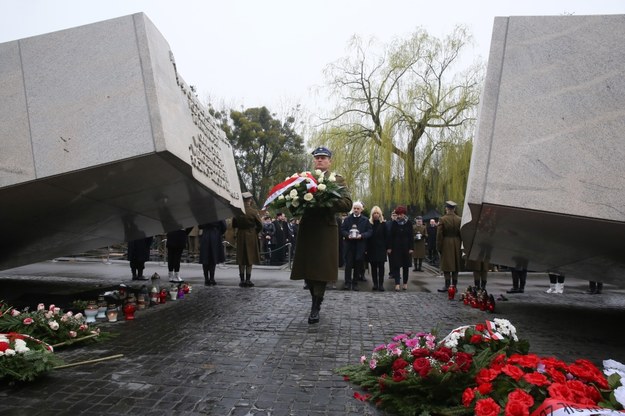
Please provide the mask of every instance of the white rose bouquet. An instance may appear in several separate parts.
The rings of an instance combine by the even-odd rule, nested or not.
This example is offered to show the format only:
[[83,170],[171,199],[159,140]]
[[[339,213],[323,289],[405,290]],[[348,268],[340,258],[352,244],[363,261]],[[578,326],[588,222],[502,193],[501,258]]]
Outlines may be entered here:
[[292,215],[300,218],[306,210],[312,208],[316,208],[331,207],[335,199],[343,197],[345,193],[345,187],[337,184],[336,174],[332,173],[326,178],[325,173],[317,169],[314,173],[307,171],[293,174],[283,182],[277,185],[272,188],[267,199],[264,204],[263,209],[269,208],[275,211],[279,211],[288,208]]

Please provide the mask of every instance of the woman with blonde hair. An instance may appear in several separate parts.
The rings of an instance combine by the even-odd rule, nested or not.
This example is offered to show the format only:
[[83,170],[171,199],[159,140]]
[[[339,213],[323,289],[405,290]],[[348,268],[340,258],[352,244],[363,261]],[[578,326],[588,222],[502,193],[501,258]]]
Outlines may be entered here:
[[387,257],[386,249],[387,243],[387,229],[382,211],[378,205],[371,208],[369,221],[372,225],[373,233],[371,237],[367,240],[366,257],[371,266],[371,273],[373,285],[372,291],[384,291],[385,265]]

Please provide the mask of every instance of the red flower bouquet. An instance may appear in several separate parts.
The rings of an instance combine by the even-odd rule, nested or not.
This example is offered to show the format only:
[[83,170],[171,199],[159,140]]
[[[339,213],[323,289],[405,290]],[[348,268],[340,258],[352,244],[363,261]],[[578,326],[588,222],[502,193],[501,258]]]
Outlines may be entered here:
[[620,381],[625,375],[625,366],[611,360],[604,362],[605,376],[591,361],[580,359],[569,365],[555,358],[547,358],[528,353],[529,343],[518,339],[515,328],[508,320],[496,319],[479,324],[457,328],[439,342],[432,333],[404,334],[394,336],[392,343],[377,346],[370,357],[362,356],[360,365],[351,365],[338,370],[345,378],[366,390],[367,394],[355,393],[353,397],[363,401],[371,401],[380,407],[400,415],[423,415],[536,416],[550,413],[557,409],[590,415],[594,408],[601,408],[601,414],[619,413],[625,402],[625,388]]

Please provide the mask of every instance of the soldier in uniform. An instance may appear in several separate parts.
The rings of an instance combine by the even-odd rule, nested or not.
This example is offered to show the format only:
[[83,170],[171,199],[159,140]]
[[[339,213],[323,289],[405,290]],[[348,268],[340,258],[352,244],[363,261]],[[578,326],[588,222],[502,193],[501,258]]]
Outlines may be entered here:
[[232,225],[236,232],[236,261],[239,267],[240,287],[253,287],[254,285],[251,280],[252,265],[260,263],[260,258],[258,234],[262,231],[262,223],[260,219],[258,211],[252,205],[252,194],[248,192],[244,192],[242,196],[244,200],[245,208],[245,213],[234,217]]
[[461,268],[462,257],[461,250],[461,235],[460,233],[461,219],[455,212],[457,204],[453,201],[446,201],[445,206],[445,214],[440,219],[437,231],[437,249],[440,254],[440,268],[444,274],[445,283],[443,288],[438,290],[440,292],[447,292],[450,284],[457,287],[458,275]]
[[417,216],[413,228],[413,234],[414,240],[412,258],[413,256],[414,267],[413,271],[422,271],[422,263],[425,256],[425,243],[428,236],[427,227],[423,223],[423,219],[421,216]]
[[[312,306],[308,321],[309,325],[318,323],[320,309],[328,282],[336,283],[338,275],[339,253],[338,224],[335,216],[337,213],[350,211],[352,202],[342,177],[336,174],[336,182],[342,187],[342,196],[334,201],[334,205],[329,208],[313,208],[306,211],[300,221],[296,244],[297,248],[290,277],[291,280],[304,280],[312,296]],[[318,147],[312,152],[315,168],[322,171],[329,179],[332,154],[330,150],[324,147]]]

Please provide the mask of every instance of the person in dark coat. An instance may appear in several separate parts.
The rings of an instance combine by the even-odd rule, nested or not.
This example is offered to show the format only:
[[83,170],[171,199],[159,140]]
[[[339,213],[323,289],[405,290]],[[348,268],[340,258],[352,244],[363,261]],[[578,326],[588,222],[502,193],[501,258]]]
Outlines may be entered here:
[[[387,252],[391,260],[392,272],[395,282],[395,291],[401,291],[400,280],[403,280],[403,290],[407,290],[408,279],[410,268],[412,264],[413,238],[412,225],[406,216],[407,209],[403,206],[399,206],[394,210],[398,217],[393,222],[390,229],[390,234],[387,243]],[[402,274],[400,275],[400,269]]]
[[149,260],[151,246],[153,241],[153,237],[148,237],[130,241],[128,244],[128,258],[132,276],[132,280],[148,280],[148,277],[144,277],[143,273],[145,266],[145,262]]
[[263,226],[260,238],[261,242],[262,249],[263,255],[263,263],[269,266],[274,243],[273,241],[275,233],[275,227],[272,221],[270,216],[267,215],[263,217]]
[[426,228],[427,234],[427,239],[428,259],[429,263],[433,266],[437,266],[438,262],[438,254],[436,246],[437,234],[437,223],[435,219],[430,219],[429,223]]
[[449,285],[457,286],[458,278],[458,274],[461,268],[462,260],[461,248],[462,244],[460,231],[461,219],[455,212],[457,204],[452,201],[447,201],[445,207],[445,214],[440,219],[437,232],[437,249],[440,253],[440,268],[443,272],[445,281],[445,285],[442,289],[438,289],[439,292],[447,292]]
[[271,265],[281,265],[285,263],[287,249],[286,245],[290,240],[290,232],[285,214],[281,212],[278,212],[273,223],[275,231],[273,238],[274,246],[271,256]]
[[359,202],[354,202],[352,206],[352,213],[346,217],[341,226],[341,232],[344,238],[345,242],[344,248],[345,252],[345,281],[344,290],[350,290],[358,291],[358,281],[360,276],[364,276],[365,256],[367,241],[372,236],[372,226],[367,217],[362,214],[363,205]]
[[341,197],[334,200],[332,207],[312,208],[303,213],[300,223],[297,239],[297,248],[290,277],[293,280],[305,280],[311,294],[312,306],[308,320],[309,324],[319,323],[320,317],[320,309],[324,296],[327,282],[336,282],[338,274],[338,227],[335,215],[341,212],[349,212],[352,202],[343,177],[330,172],[331,160],[332,153],[326,147],[318,147],[312,152],[315,169],[324,172],[325,180],[330,182],[335,181],[341,188]]
[[[391,227],[393,223],[397,218],[397,215],[394,210],[393,210],[390,215],[391,220],[385,222],[386,229],[387,235],[387,241],[389,237],[390,239],[390,233]],[[392,260],[391,256],[387,254],[387,256],[389,263],[389,270],[388,279],[393,280],[394,280],[393,273],[392,275],[393,267]]]
[[225,249],[223,244],[224,236],[227,227],[225,220],[220,220],[214,222],[198,225],[201,232],[199,246],[199,261],[203,268],[204,281],[206,286],[216,285],[215,276],[216,265],[225,262]]
[[370,222],[372,226],[372,235],[367,241],[366,256],[367,260],[371,266],[371,273],[373,286],[371,290],[384,292],[385,269],[385,265],[387,257],[387,228],[382,211],[378,205],[371,208],[370,217]]
[[472,272],[474,279],[474,286],[478,289],[484,289],[486,288],[488,273],[490,266],[489,261],[484,261],[472,260],[466,259],[465,264],[465,269]]
[[180,275],[180,269],[182,254],[188,243],[188,233],[192,228],[192,227],[187,230],[183,229],[172,231],[167,233],[167,239],[166,243],[167,251],[167,257],[169,276],[169,281],[178,283],[183,281]]
[[253,198],[251,193],[247,192],[242,194],[246,211],[242,214],[234,217],[232,223],[233,227],[236,231],[236,260],[239,267],[240,287],[252,287],[255,285],[251,281],[251,276],[253,264],[260,264],[260,259],[259,242],[258,235],[262,230],[262,224],[257,210],[252,206]]

